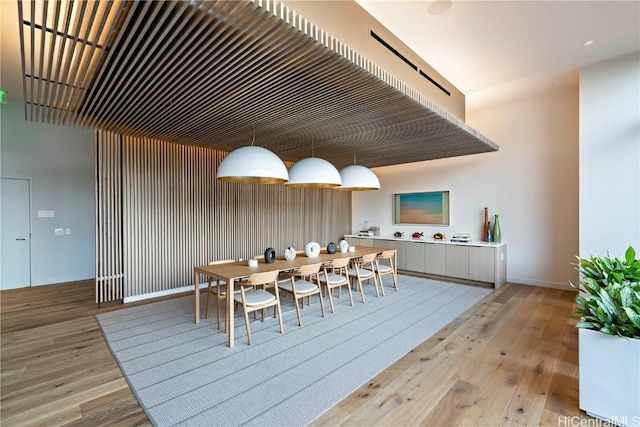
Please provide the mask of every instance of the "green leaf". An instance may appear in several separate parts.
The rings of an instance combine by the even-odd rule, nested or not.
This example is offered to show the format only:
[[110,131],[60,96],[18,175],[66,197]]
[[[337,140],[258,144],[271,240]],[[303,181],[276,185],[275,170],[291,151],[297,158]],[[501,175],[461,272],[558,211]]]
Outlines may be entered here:
[[640,337],[640,259],[636,259],[636,251],[631,245],[626,251],[623,257],[611,257],[608,252],[606,256],[591,256],[587,258],[576,257],[577,261],[574,265],[580,274],[580,282],[576,285],[570,282],[571,286],[579,290],[575,300],[575,310],[572,315],[580,318],[576,325],[578,327],[599,330],[604,333],[626,337]]
[[634,293],[632,289],[628,287],[624,287],[620,290],[620,294],[621,302],[622,307],[629,307],[633,304],[634,300]]
[[624,307],[624,310],[627,315],[629,319],[636,327],[640,328],[640,314],[632,309],[628,307]]
[[632,246],[628,246],[630,247],[626,250],[625,255],[626,264],[628,265],[632,265],[634,263],[635,259],[635,251],[633,247]]
[[606,313],[608,313],[614,316],[619,316],[619,312],[614,302],[610,296],[606,289],[601,289],[599,294],[601,298],[602,307]]
[[586,321],[578,321],[575,326],[578,328],[588,329],[599,330],[601,326],[600,324],[592,322]]

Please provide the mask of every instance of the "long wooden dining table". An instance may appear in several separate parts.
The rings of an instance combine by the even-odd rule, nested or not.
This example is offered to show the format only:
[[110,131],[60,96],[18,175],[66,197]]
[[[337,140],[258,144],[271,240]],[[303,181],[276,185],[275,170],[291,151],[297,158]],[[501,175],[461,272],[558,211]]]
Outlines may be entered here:
[[[225,330],[228,334],[228,347],[234,347],[234,309],[233,292],[238,281],[255,273],[277,270],[282,272],[294,270],[304,265],[319,263],[328,263],[335,259],[348,257],[354,259],[370,253],[379,253],[395,249],[358,246],[352,251],[329,254],[323,251],[316,257],[308,257],[304,254],[298,254],[295,259],[289,261],[281,257],[277,257],[273,263],[267,264],[263,259],[259,259],[257,267],[250,267],[246,260],[229,263],[198,266],[194,267],[195,309],[195,324],[200,323],[200,282],[201,276],[214,279],[218,279],[227,283],[228,289],[227,296],[232,295],[226,298],[225,323]],[[394,268],[396,268],[396,256],[394,252]]]

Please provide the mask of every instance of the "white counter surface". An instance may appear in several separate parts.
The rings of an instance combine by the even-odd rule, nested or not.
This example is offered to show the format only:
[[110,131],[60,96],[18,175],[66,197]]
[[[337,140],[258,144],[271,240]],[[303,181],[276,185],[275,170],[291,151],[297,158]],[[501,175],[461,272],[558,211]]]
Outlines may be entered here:
[[448,239],[446,240],[437,240],[432,238],[428,238],[416,239],[409,237],[398,238],[391,236],[362,236],[355,234],[350,234],[344,236],[347,241],[350,238],[375,239],[380,240],[386,240],[410,242],[419,243],[426,243],[449,244],[457,245],[478,246],[498,247],[508,244],[505,242],[496,243],[494,242],[488,242],[477,240],[473,240],[469,243],[459,242],[453,242]]

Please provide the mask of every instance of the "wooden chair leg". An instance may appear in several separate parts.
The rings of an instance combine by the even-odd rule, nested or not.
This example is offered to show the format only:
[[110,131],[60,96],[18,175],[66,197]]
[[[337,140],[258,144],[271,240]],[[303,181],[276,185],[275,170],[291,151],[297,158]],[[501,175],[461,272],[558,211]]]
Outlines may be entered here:
[[[365,303],[365,299],[362,282],[361,281],[359,277],[357,280],[358,287],[356,289],[357,291],[359,287],[359,290],[361,295],[362,303]],[[377,290],[376,288],[376,292],[377,294]]]
[[206,306],[205,319],[208,319],[209,315],[210,307],[210,300],[211,292],[212,280],[213,279],[209,278],[208,283],[207,293]]
[[[347,283],[347,288],[349,295],[350,303],[352,307],[353,305],[353,298],[350,286]],[[364,298],[364,296],[362,297]],[[364,299],[363,300],[364,303]]]
[[329,296],[330,302],[331,312],[334,313],[335,313],[334,309],[333,296],[333,288],[327,285],[327,292]]
[[219,331],[221,328],[221,300],[219,292],[220,292],[220,289],[218,289],[218,293],[216,296],[217,317],[217,325]]
[[[294,295],[293,301],[294,299],[294,307],[295,307],[298,319],[299,326],[302,326],[301,321],[301,317],[300,308],[298,302],[298,297],[297,299]],[[302,297],[302,302],[304,305],[304,297]],[[275,311],[274,309],[274,313],[275,315]]]
[[323,319],[325,316],[325,311],[322,294],[321,290],[319,288],[319,294],[318,292],[321,309]]
[[274,307],[274,313],[276,308],[277,310],[280,327],[280,331],[282,335],[284,333],[283,322],[281,312],[281,307],[279,303]]
[[[375,289],[376,297],[379,297],[380,295],[378,290],[378,286],[376,274],[374,273],[373,277]],[[372,279],[368,279],[369,281]]]
[[248,312],[247,311],[245,306],[244,308],[244,313],[246,328],[249,346],[250,345],[252,344],[252,341],[250,327]]

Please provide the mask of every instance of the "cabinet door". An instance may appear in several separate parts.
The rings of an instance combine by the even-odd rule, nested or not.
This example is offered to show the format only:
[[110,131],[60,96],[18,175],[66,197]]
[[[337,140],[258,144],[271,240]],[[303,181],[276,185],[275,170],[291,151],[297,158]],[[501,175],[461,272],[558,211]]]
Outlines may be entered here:
[[373,244],[377,247],[390,248],[396,249],[397,253],[397,269],[407,270],[407,259],[406,248],[407,242],[391,240],[375,239]]
[[496,251],[494,247],[487,247],[471,246],[469,249],[469,279],[479,281],[493,283],[495,279],[495,257]]
[[446,245],[440,244],[429,243],[425,243],[425,272],[429,274],[442,275],[446,275],[446,270],[445,253]]
[[373,247],[373,239],[363,238],[358,238],[350,237],[345,239],[349,244],[351,246],[358,246]]
[[426,260],[425,243],[406,242],[406,270],[410,271],[419,272],[423,273],[426,272]]
[[452,277],[467,279],[469,278],[469,246],[455,245],[451,244],[446,246],[445,253],[446,260],[445,263],[446,275]]

